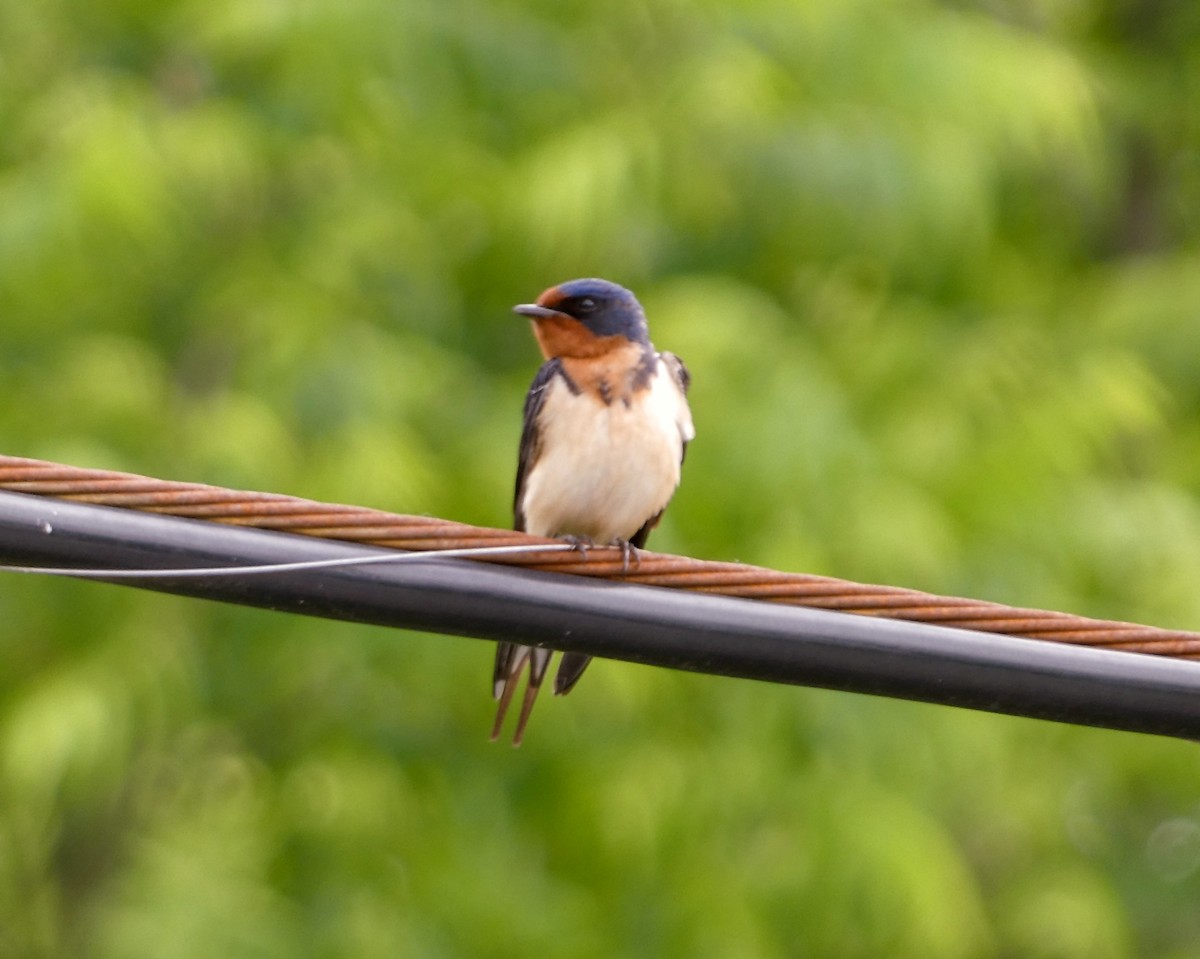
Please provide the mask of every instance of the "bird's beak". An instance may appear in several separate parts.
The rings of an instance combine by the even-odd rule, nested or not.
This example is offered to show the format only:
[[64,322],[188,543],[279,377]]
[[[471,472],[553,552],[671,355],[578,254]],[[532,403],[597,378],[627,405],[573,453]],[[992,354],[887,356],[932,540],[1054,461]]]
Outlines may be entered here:
[[513,307],[513,312],[517,314],[524,315],[534,319],[545,318],[558,315],[558,311],[535,304],[520,304]]

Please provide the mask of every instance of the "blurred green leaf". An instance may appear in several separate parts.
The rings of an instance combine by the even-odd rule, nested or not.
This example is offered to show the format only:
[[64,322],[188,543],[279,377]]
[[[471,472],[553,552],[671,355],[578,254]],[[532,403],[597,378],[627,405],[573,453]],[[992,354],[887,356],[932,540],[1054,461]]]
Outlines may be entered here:
[[[0,5],[0,427],[5,452],[501,525],[509,522],[522,399],[540,355],[512,306],[573,275],[604,275],[633,286],[647,308],[656,342],[688,362],[697,430],[680,491],[651,544],[657,548],[1187,628],[1200,620],[1200,247],[1200,127],[1193,121],[1200,19],[1184,0],[1148,6],[1103,0],[835,0],[569,5],[523,0],[121,2],[88,8],[40,0]],[[487,744],[489,649],[477,643],[218,607],[97,585],[12,578],[0,597],[0,956],[672,956],[1197,956],[1198,773],[1193,745],[811,690],[778,688],[600,662],[569,700],[541,703],[522,751]]]

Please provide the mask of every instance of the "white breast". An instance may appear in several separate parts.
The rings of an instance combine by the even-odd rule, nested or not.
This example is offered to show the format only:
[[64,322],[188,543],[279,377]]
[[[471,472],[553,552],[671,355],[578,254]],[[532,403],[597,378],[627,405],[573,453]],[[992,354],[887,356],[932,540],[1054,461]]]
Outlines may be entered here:
[[594,395],[574,395],[560,376],[551,381],[540,415],[541,453],[527,477],[523,505],[527,532],[548,536],[571,535],[588,537],[599,543],[631,538],[647,521],[665,508],[679,483],[683,444],[695,436],[685,396],[660,359],[649,388],[634,396],[630,406],[618,399],[607,405]]

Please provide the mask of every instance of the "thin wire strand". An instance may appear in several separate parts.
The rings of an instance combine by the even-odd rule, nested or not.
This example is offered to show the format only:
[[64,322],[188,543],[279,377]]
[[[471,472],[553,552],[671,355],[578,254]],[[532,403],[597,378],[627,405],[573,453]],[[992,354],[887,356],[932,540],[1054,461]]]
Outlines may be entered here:
[[572,544],[486,547],[439,551],[435,553],[417,552],[337,558],[270,564],[169,568],[165,569],[119,569],[24,566],[0,564],[0,571],[25,574],[36,574],[99,580],[126,579],[131,580],[193,578],[264,575],[320,569],[386,564],[409,561],[429,561],[459,558],[482,558],[533,552],[543,553],[576,549]]
[[237,491],[195,483],[166,481],[138,475],[76,467],[20,457],[0,456],[0,489],[15,492],[424,553],[517,546],[522,550],[478,557],[483,561],[575,575],[620,579],[625,582],[754,599],[1052,641],[1188,659],[1200,659],[1200,633],[1094,619],[1060,612],[1012,607],[979,600],[941,596],[897,587],[861,584],[824,576],[788,573],[735,563],[705,561],[641,550],[629,565],[613,550],[561,549],[562,542],[507,530],[479,527],[432,517],[401,515],[363,507],[322,503],[279,494]]

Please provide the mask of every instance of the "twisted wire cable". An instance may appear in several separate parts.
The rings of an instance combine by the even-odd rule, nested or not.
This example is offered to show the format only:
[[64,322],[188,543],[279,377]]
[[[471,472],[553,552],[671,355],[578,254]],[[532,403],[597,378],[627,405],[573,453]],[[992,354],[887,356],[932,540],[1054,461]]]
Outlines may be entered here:
[[[636,584],[694,591],[1050,641],[1200,661],[1200,633],[1090,618],[1061,612],[1021,608],[979,600],[942,596],[900,587],[871,585],[811,574],[788,573],[737,563],[709,561],[642,550],[628,565],[617,549],[597,548],[584,551],[531,552],[483,557],[477,561],[521,566],[542,571],[615,579]],[[479,527],[433,517],[396,514],[364,507],[325,503],[274,493],[237,491],[203,484],[162,480],[128,473],[82,468],[22,457],[0,456],[0,490],[411,551],[440,551],[515,545],[536,546],[559,542],[508,530]]]

